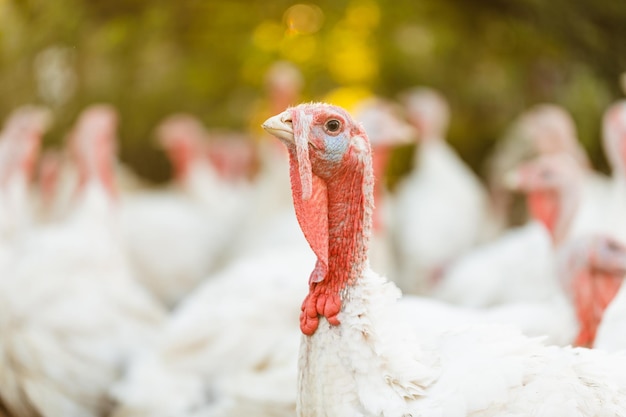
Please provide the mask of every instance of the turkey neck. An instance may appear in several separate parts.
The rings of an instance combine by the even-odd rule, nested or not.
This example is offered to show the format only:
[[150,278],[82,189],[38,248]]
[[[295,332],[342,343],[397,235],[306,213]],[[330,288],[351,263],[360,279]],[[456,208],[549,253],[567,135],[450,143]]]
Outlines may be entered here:
[[327,178],[323,178],[327,185],[328,245],[328,268],[325,272],[323,264],[319,260],[311,277],[324,277],[320,280],[311,280],[309,291],[302,305],[302,312],[300,318],[300,326],[304,335],[312,336],[318,328],[320,315],[325,317],[331,325],[340,325],[338,315],[346,298],[347,288],[356,284],[368,264],[367,256],[369,239],[371,234],[373,205],[373,179],[371,156],[368,152],[366,157],[358,161],[359,167],[351,166],[333,173]]
[[[329,258],[329,267],[327,278],[319,284],[326,283],[337,291],[341,291],[348,285],[354,284],[365,268],[368,260],[367,255],[372,226],[373,194],[371,187],[365,186],[366,174],[364,169],[356,172],[346,172],[338,178],[336,183],[328,185],[329,240],[328,244]],[[370,173],[369,184],[373,183],[370,165]]]
[[574,281],[574,297],[576,312],[580,327],[578,335],[574,343],[574,346],[593,347],[598,328],[602,320],[605,311],[617,294],[621,285],[622,277],[602,271],[592,269],[591,267],[577,275]]
[[545,190],[536,190],[529,193],[527,197],[527,204],[530,212],[533,218],[541,222],[549,231],[553,241],[557,246],[566,238],[578,208],[580,200],[580,194],[574,187],[560,190],[553,189]]

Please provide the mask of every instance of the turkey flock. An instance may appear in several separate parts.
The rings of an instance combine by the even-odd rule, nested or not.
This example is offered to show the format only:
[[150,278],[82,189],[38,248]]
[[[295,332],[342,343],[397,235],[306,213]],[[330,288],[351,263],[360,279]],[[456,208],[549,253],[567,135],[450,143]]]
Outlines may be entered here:
[[[620,288],[626,272],[626,100],[607,107],[602,122],[603,147],[612,172],[610,177],[594,171],[577,137],[574,120],[564,109],[552,104],[537,105],[520,115],[488,160],[485,184],[444,140],[451,115],[444,95],[425,87],[408,90],[396,100],[372,98],[349,110],[322,103],[298,104],[302,80],[293,68],[281,62],[269,73],[269,107],[260,137],[208,130],[191,114],[174,114],[155,127],[156,144],[167,154],[174,172],[170,185],[151,187],[116,159],[118,112],[104,103],[87,107],[77,117],[62,150],[42,149],[42,139],[51,123],[51,111],[37,106],[21,106],[7,117],[0,137],[0,417],[301,417],[626,416],[626,287]],[[395,147],[414,145],[412,168],[392,189],[386,186],[387,167]],[[512,212],[519,214],[521,201],[525,201],[526,222],[511,227]]]

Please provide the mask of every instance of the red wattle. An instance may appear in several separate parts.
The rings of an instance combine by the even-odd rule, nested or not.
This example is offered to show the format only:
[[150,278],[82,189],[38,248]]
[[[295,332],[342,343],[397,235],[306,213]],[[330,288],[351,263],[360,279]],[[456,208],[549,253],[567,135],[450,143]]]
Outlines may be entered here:
[[598,271],[589,272],[585,271],[574,278],[574,298],[576,306],[576,312],[580,325],[579,333],[574,343],[577,346],[592,347],[605,310],[614,298],[620,288],[622,281],[621,277],[617,277],[609,274]]
[[560,207],[558,197],[554,191],[542,191],[532,191],[527,196],[527,203],[529,211],[532,217],[542,223],[550,232],[553,237],[555,237],[557,224],[558,224],[560,212]]

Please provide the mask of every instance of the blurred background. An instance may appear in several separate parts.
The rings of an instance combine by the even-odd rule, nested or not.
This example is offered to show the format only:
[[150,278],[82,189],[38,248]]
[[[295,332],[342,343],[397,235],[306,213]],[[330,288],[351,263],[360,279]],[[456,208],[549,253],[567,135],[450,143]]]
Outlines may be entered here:
[[[574,115],[579,134],[595,165],[606,170],[599,139],[601,114],[609,103],[623,94],[619,75],[626,70],[626,2],[610,0],[585,1],[489,0],[363,0],[327,0],[315,2],[231,0],[0,0],[0,116],[4,117],[18,105],[37,102],[53,108],[56,122],[45,140],[47,145],[60,143],[81,109],[93,102],[111,102],[121,113],[121,158],[143,176],[159,183],[171,174],[164,155],[153,144],[153,128],[165,115],[184,110],[198,115],[209,127],[257,131],[266,96],[264,81],[267,69],[277,60],[288,60],[300,68],[305,78],[304,100],[326,100],[347,106],[371,94],[394,98],[403,90],[416,85],[429,85],[442,91],[449,99],[453,113],[449,141],[477,172],[482,172],[483,159],[516,116],[533,103],[550,102],[561,104]],[[402,167],[402,158],[396,158],[396,165]]]

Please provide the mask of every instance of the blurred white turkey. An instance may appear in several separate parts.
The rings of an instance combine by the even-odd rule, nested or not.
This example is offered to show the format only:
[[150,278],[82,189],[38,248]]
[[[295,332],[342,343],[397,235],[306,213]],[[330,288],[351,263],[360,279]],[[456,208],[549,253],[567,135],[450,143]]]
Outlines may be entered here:
[[407,293],[423,293],[429,289],[443,267],[479,242],[493,226],[490,222],[488,196],[477,176],[472,172],[445,141],[445,137],[449,116],[448,104],[440,94],[430,89],[418,88],[407,93],[405,97],[408,119],[420,132],[420,143],[414,157],[414,170],[398,185],[394,207],[394,238],[398,259],[398,285]]
[[545,155],[524,163],[507,176],[511,187],[526,192],[527,205],[533,219],[523,226],[510,230],[496,240],[485,244],[467,253],[450,266],[433,292],[435,297],[452,303],[476,307],[484,307],[520,301],[535,302],[545,300],[560,293],[555,275],[555,247],[561,244],[567,237],[583,197],[582,192],[583,173],[579,164],[568,154]]
[[14,417],[48,416],[83,417],[105,415],[110,406],[107,392],[112,383],[119,377],[125,363],[156,339],[156,332],[164,317],[164,311],[133,279],[122,252],[116,219],[117,204],[112,169],[116,115],[109,106],[91,106],[82,113],[73,132],[71,148],[79,170],[79,186],[71,212],[63,222],[34,230],[15,243],[12,249],[11,260],[0,277],[0,400]]
[[620,415],[626,412],[626,357],[587,349],[546,347],[537,339],[526,338],[508,326],[471,326],[456,330],[444,329],[437,335],[415,333],[398,311],[396,301],[400,294],[396,286],[370,270],[367,254],[372,224],[373,184],[371,153],[366,134],[343,109],[323,104],[309,104],[287,110],[266,122],[266,128],[282,140],[290,151],[291,173],[295,207],[303,231],[317,258],[316,266],[309,278],[309,292],[304,301],[300,317],[301,337],[296,415],[304,417],[375,416],[500,416],[504,415],[577,416]]
[[143,284],[167,305],[173,306],[198,284],[208,274],[222,265],[229,254],[242,217],[249,191],[247,184],[223,180],[212,166],[206,154],[206,132],[200,122],[190,115],[180,114],[169,117],[158,128],[158,136],[174,167],[176,182],[167,190],[142,191],[122,196],[122,219],[124,230],[124,237],[130,258]]
[[[277,144],[262,131],[258,141],[260,165],[258,174],[255,180],[250,205],[255,210],[246,216],[242,234],[238,242],[237,249],[238,256],[247,256],[271,247],[298,247],[304,250],[309,247],[300,232],[296,217],[293,212],[290,185],[288,179],[288,158],[284,148]],[[299,101],[304,83],[303,77],[299,69],[291,63],[279,60],[268,69],[265,79],[267,97],[262,109],[258,111],[260,117],[253,118],[256,124],[252,129],[256,129],[269,116]]]
[[33,209],[34,201],[31,195],[30,181],[39,151],[42,136],[49,124],[50,114],[46,109],[33,106],[25,106],[19,108],[9,115],[0,136],[0,246],[4,241],[14,238],[30,227],[35,220],[36,214]]
[[598,201],[605,201],[608,186],[606,177],[592,170],[586,154],[578,140],[574,121],[570,114],[562,107],[552,104],[539,104],[532,107],[520,115],[515,121],[503,139],[497,142],[494,150],[487,162],[487,174],[491,194],[495,209],[500,218],[510,220],[514,202],[512,193],[504,182],[505,173],[513,169],[521,162],[543,155],[562,153],[568,153],[578,161],[586,172],[584,181],[585,193],[595,196],[585,200],[580,210],[581,218],[574,227],[574,234],[585,234],[594,229],[593,219],[597,219]]

